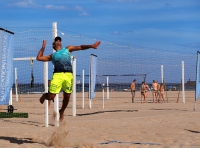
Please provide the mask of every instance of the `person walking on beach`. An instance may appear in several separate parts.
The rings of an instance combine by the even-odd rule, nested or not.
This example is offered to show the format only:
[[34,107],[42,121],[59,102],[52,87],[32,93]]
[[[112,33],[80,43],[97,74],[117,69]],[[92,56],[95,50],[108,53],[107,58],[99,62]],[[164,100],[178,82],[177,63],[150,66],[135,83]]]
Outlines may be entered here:
[[165,84],[161,83],[160,90],[160,103],[164,103],[163,102],[165,103],[164,94],[164,85]]
[[53,47],[56,52],[52,54],[48,55],[43,55],[47,41],[43,39],[42,46],[42,47],[38,53],[37,58],[38,61],[46,62],[47,61],[52,61],[52,62],[54,66],[54,70],[49,89],[48,93],[43,94],[39,100],[41,104],[43,104],[45,100],[53,100],[58,93],[59,93],[62,88],[63,91],[63,100],[61,109],[59,110],[60,116],[60,120],[61,122],[64,118],[64,112],[69,102],[71,93],[72,93],[73,79],[73,71],[71,63],[71,52],[76,51],[89,49],[90,48],[97,49],[101,42],[99,41],[98,41],[91,45],[87,45],[73,46],[71,45],[66,47],[62,47],[62,42],[61,44],[62,39],[60,37],[56,37],[53,43]]
[[160,85],[157,81],[157,99],[159,103],[160,101]]
[[148,103],[148,96],[149,86],[145,81],[144,85],[145,89],[145,102]]
[[141,103],[143,103],[143,100],[146,101],[145,88],[145,82],[142,82],[140,89],[141,95]]
[[135,78],[131,84],[131,89],[132,99],[132,103],[134,103],[135,92],[136,88],[136,80]]
[[156,104],[158,102],[158,98],[157,94],[158,90],[157,87],[158,83],[154,80],[153,79],[152,86],[152,91],[153,99],[153,103],[154,103],[156,99]]

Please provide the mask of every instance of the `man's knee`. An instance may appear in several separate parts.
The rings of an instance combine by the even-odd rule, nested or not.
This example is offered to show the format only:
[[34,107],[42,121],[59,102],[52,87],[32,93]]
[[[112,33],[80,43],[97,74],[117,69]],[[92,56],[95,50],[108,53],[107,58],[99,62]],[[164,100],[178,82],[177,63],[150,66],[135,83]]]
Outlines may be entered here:
[[65,99],[69,99],[71,94],[72,93],[69,93],[63,92],[63,96],[65,96],[63,98]]
[[55,98],[56,94],[48,93],[48,100],[53,100]]

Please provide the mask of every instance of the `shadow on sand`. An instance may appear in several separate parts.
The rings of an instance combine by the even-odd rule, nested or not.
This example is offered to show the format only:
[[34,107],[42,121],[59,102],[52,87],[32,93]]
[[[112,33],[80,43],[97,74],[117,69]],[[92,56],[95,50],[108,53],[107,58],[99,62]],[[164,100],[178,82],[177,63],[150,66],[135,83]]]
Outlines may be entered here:
[[185,129],[184,130],[194,133],[200,133],[200,131],[197,131]]
[[[78,116],[83,116],[90,115],[103,113],[110,112],[138,112],[138,110],[110,110],[106,111],[101,111],[89,113],[79,114],[75,114]],[[71,115],[70,114],[70,116],[71,116]]]
[[148,110],[175,110],[184,111],[188,111],[186,110],[174,109],[157,109],[153,108]]
[[5,140],[10,141],[10,143],[22,144],[27,143],[35,143],[37,142],[33,142],[31,138],[25,138],[21,139],[14,137],[6,137],[2,136],[1,135],[0,140]]
[[125,143],[135,144],[142,145],[160,145],[162,144],[151,142],[125,142],[113,140],[109,140],[111,141],[108,141],[100,143],[98,144],[104,145],[105,144],[118,143],[122,144]]

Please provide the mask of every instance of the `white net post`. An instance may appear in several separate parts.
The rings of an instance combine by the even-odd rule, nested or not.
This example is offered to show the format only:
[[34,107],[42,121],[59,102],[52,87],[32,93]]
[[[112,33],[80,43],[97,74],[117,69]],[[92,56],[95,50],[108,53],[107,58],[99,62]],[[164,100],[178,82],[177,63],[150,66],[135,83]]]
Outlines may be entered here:
[[72,57],[73,71],[73,90],[72,94],[73,92],[72,97],[73,97],[72,100],[72,116],[76,116],[76,57],[74,56]]
[[[44,62],[44,90],[45,92],[43,93],[48,93],[48,62]],[[45,125],[47,128],[49,124],[48,111],[48,100],[45,100]]]
[[104,98],[104,87],[103,90],[103,110],[104,108],[104,101],[105,103]]
[[185,102],[185,90],[184,87],[185,89],[184,76],[184,61],[182,61],[182,99],[184,104]]
[[54,99],[54,110],[56,113],[56,115],[54,123],[55,126],[59,126],[59,121],[58,123],[59,119],[59,99],[58,94],[57,94]]
[[109,77],[107,75],[107,99],[109,99]]
[[[55,121],[54,125],[57,126],[59,126],[59,121],[58,123],[59,119],[59,96],[57,93],[54,99],[54,110],[56,114]],[[54,42],[54,38],[57,37],[57,22],[53,22],[52,27],[52,39]],[[53,52],[55,52],[54,49]]]
[[18,91],[17,84],[18,86],[17,79],[17,68],[15,68],[15,91],[16,97],[16,101],[18,101]]
[[[161,82],[163,86],[164,84],[163,85],[164,82],[164,72],[163,65],[161,65]],[[163,96],[165,99],[165,92],[164,94],[165,88],[163,91]]]
[[82,107],[84,110],[84,69],[82,72]]
[[12,87],[10,91],[10,96],[9,105],[12,105]]
[[89,97],[88,102],[89,100],[88,105],[89,109],[91,109],[92,102],[91,97],[91,62],[92,60],[90,55],[90,59],[89,72]]
[[163,65],[161,65],[161,83],[163,83],[164,78]]

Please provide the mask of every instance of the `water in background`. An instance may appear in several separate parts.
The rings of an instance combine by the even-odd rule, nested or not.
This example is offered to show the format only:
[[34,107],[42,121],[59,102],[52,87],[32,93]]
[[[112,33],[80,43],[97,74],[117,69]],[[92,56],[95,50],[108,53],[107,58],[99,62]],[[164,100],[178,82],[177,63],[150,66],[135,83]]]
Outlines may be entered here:
[[[18,89],[19,93],[23,94],[36,93],[43,93],[44,91],[44,85],[42,84],[34,84],[32,88],[31,85],[32,84],[19,84],[18,87],[19,85]],[[109,84],[109,91],[117,91],[115,92],[124,91],[130,91],[130,85],[132,84],[125,83],[123,84]],[[182,90],[182,85],[177,83],[168,83],[166,84],[165,85],[165,90],[169,90],[167,91],[174,90],[178,90],[176,91]],[[195,91],[196,85],[194,84],[185,84],[185,91]],[[105,85],[104,88],[101,84],[96,84],[95,88],[95,92],[101,92],[103,88],[106,90],[107,87]],[[82,92],[82,84],[76,84],[76,91],[78,92]],[[89,90],[89,84],[85,84],[84,89],[85,92],[88,92]],[[136,84],[136,90],[139,91],[140,89],[141,84]],[[15,85],[14,84],[12,89],[14,94],[15,92]],[[149,85],[150,87],[151,89],[151,85]]]

